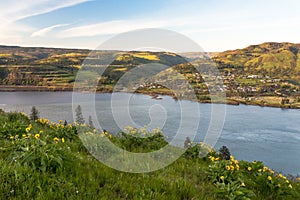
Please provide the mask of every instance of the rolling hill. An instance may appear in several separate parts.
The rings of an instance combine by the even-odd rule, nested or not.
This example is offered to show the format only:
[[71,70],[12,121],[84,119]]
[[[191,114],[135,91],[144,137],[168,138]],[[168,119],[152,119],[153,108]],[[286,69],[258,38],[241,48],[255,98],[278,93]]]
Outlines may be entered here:
[[222,52],[213,58],[216,63],[222,68],[239,68],[243,69],[243,74],[252,74],[267,75],[271,77],[276,78],[290,79],[295,81],[299,84],[300,72],[300,44],[286,43],[274,43],[270,42],[257,45],[252,45],[246,48]]

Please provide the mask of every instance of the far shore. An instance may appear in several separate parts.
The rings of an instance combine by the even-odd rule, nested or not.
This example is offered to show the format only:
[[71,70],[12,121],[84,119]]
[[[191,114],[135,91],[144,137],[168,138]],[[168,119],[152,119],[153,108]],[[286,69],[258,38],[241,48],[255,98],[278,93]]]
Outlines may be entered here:
[[[208,103],[221,104],[236,105],[238,106],[239,104],[250,105],[265,107],[270,107],[288,109],[300,109],[300,105],[287,104],[283,105],[279,104],[263,103],[251,101],[247,101],[237,97],[228,97],[227,96],[226,101],[216,101],[212,102],[211,100],[203,100],[199,99],[198,102],[201,103]],[[0,92],[73,92],[73,88],[71,87],[57,87],[35,86],[7,86],[1,85],[0,88]],[[174,98],[174,99],[178,99],[172,94],[168,93],[164,93],[152,91],[148,91],[144,90],[143,91],[140,90],[133,93],[148,95],[152,97],[152,98],[156,100],[160,100],[161,99],[157,96],[159,95],[166,96],[170,96]],[[110,93],[114,92],[110,90],[107,90],[103,91],[97,91],[97,93]]]

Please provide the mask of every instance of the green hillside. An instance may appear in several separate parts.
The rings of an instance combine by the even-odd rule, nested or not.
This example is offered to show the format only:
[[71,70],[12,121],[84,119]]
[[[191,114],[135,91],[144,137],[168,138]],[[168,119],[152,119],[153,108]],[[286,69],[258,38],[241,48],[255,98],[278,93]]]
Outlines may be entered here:
[[[238,104],[240,103],[289,108],[300,108],[300,44],[284,43],[264,43],[257,45],[252,45],[247,48],[227,51],[220,53],[215,52],[206,54],[199,52],[190,52],[184,53],[180,56],[170,52],[149,52],[133,51],[129,52],[115,51],[93,51],[92,57],[89,50],[30,47],[18,47],[0,46],[0,91],[72,91],[77,73],[84,61],[89,64],[89,71],[85,72],[87,77],[95,76],[106,64],[110,63],[102,75],[97,88],[98,92],[112,92],[116,83],[125,74],[140,65],[152,63],[159,63],[172,67],[150,79],[144,79],[133,81],[131,85],[135,92],[150,94],[166,94],[178,98],[168,89],[161,85],[165,83],[178,83],[178,72],[182,74],[193,88],[199,102],[211,102],[209,91],[203,78],[193,66],[202,67],[203,63],[207,61],[209,55],[219,69],[225,88],[217,89],[226,93],[227,99],[224,103]],[[154,67],[148,66],[137,73],[132,79],[158,72]],[[180,92],[184,97],[189,89],[182,86]],[[124,85],[120,85],[118,89],[122,89]]]
[[[69,124],[60,122],[54,123],[46,119],[39,119],[32,121],[23,113],[5,113],[0,110],[0,162],[1,166],[0,175],[0,199],[167,199],[181,200],[206,199],[242,199],[275,199],[300,199],[300,179],[292,176],[280,174],[265,166],[259,161],[248,162],[234,159],[226,147],[221,148],[218,152],[201,143],[185,142],[186,152],[172,164],[157,171],[146,173],[128,173],[119,171],[106,166],[93,157],[89,152],[95,152],[104,160],[112,159],[113,149],[109,148],[108,141],[129,152],[141,153],[151,152],[160,149],[168,144],[166,136],[160,131],[147,132],[132,128],[126,133],[114,134],[93,129],[89,125],[75,123]],[[161,162],[162,156],[150,156],[146,163],[134,162],[135,166],[143,166],[152,160]],[[124,165],[128,164],[129,160],[121,156],[113,157],[114,161]],[[89,141],[88,150],[83,146],[83,141]],[[173,149],[178,150],[178,146]]]
[[237,50],[227,51],[220,53],[213,58],[221,67],[226,68],[242,68],[244,74],[257,74],[266,75],[275,78],[279,78],[290,79],[299,82],[300,78],[300,44],[284,43],[265,43],[258,45],[252,45],[246,48]]
[[122,75],[137,65],[151,63],[155,62],[172,66],[177,64],[187,62],[181,57],[171,53],[155,52],[131,52],[109,51],[97,51],[92,53],[97,56],[96,60],[89,57],[90,50],[70,49],[45,48],[35,47],[18,47],[0,46],[0,89],[5,90],[72,90],[77,73],[85,59],[88,58],[86,62],[94,64],[98,67],[99,63],[108,59],[112,59],[112,62],[104,74],[105,84],[109,87],[108,91],[111,90],[110,85],[117,81]]

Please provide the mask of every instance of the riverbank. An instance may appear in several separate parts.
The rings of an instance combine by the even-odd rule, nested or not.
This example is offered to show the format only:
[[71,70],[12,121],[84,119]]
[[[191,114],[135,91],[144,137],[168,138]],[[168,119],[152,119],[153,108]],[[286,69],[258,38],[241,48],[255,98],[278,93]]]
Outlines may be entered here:
[[[292,103],[287,103],[283,104],[281,103],[282,97],[274,96],[260,97],[262,96],[248,98],[234,97],[226,97],[225,101],[223,100],[219,100],[211,101],[208,95],[198,96],[198,103],[211,103],[220,104],[237,105],[241,104],[248,105],[252,105],[264,107],[270,107],[288,109],[300,109],[300,102],[295,102],[296,100]],[[63,87],[29,86],[8,86],[0,85],[0,92],[72,92],[74,87]],[[169,90],[163,89],[159,90],[137,90],[133,93],[148,95],[155,99],[159,100],[158,95],[165,95],[170,96],[174,99],[179,99]],[[102,87],[101,91],[97,91],[97,93],[113,93],[113,87]],[[284,97],[287,99],[289,97]]]

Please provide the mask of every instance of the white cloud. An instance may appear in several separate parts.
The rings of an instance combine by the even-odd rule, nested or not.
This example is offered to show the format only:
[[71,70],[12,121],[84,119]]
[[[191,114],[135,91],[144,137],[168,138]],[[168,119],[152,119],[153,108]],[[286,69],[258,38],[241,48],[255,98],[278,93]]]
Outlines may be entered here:
[[145,20],[120,20],[116,21],[112,21],[81,26],[68,29],[65,30],[61,32],[58,36],[62,38],[77,37],[85,37],[103,35],[116,34],[120,33],[137,29],[150,28],[154,28],[163,27],[168,25],[168,21],[158,20],[149,21]]
[[59,24],[51,26],[50,26],[39,30],[32,33],[31,36],[32,37],[41,37],[46,35],[54,29],[61,27],[67,26],[70,24]]
[[17,0],[9,0],[11,1],[4,0],[0,0],[1,5],[0,20],[8,22],[12,22],[28,17],[42,14],[54,11],[55,10],[76,5],[85,2],[92,1],[90,0],[21,0],[23,1]]
[[[28,17],[46,13],[59,9],[76,5],[85,2],[92,0],[21,0],[23,1],[17,0],[0,0],[1,7],[0,10],[0,38],[1,44],[19,44],[19,45],[23,44],[25,39],[25,35],[30,35],[35,29],[31,27],[18,22],[18,20]],[[40,30],[40,32],[37,32],[33,35],[41,35],[45,34],[53,29],[58,27],[52,27],[52,29]]]
[[33,29],[31,27],[24,25],[16,23],[12,23],[7,26],[0,26],[0,38],[1,44],[6,45],[4,44],[8,45],[12,44],[13,45],[21,45],[23,42],[23,35],[29,32],[33,31]]

